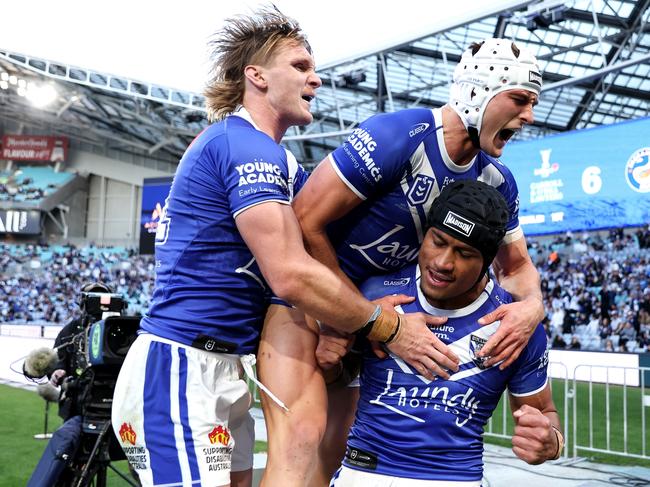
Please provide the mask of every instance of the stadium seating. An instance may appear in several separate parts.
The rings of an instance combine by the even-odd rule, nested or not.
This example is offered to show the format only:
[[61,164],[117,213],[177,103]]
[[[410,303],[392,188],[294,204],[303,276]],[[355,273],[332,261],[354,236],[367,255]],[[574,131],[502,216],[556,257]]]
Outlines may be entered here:
[[37,202],[46,196],[55,192],[64,185],[73,179],[76,175],[66,172],[55,172],[53,167],[46,166],[27,166],[16,169],[14,172],[0,172],[0,201],[27,202],[25,201]]
[[[620,230],[613,231],[608,235],[586,234],[577,239],[570,235],[528,241],[530,255],[540,271],[548,316],[545,322],[550,340],[560,334],[568,349],[575,336],[581,350],[603,350],[610,341],[614,351],[646,352],[650,346],[650,228],[624,233]],[[108,247],[60,245],[28,245],[0,244],[0,323],[14,322],[25,323],[33,322],[66,323],[76,311],[75,298],[81,285],[88,281],[104,281],[128,299],[130,314],[142,314],[147,310],[154,280],[154,261],[152,256],[141,256],[123,247]],[[626,320],[633,324],[634,336],[626,341],[620,337]],[[603,307],[603,298],[611,301],[608,310]]]

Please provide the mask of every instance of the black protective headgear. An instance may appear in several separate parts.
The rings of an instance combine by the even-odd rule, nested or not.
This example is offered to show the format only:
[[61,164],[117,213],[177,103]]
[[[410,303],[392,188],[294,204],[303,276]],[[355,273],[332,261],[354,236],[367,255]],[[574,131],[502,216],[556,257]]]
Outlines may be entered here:
[[475,248],[483,255],[483,266],[480,276],[482,278],[498,252],[499,246],[506,232],[506,227],[509,217],[509,211],[506,201],[499,191],[485,183],[473,180],[458,180],[445,187],[434,201],[428,214],[427,221],[427,228],[434,227],[447,234]]

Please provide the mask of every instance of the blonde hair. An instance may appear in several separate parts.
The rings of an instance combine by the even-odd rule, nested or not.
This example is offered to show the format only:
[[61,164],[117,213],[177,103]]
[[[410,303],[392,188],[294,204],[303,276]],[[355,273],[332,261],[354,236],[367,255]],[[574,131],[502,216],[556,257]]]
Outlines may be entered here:
[[262,8],[251,15],[239,15],[226,20],[225,26],[214,34],[208,44],[212,66],[204,93],[209,120],[219,120],[235,110],[243,101],[245,83],[244,68],[251,64],[262,64],[268,62],[283,43],[290,41],[303,45],[311,54],[311,49],[307,40],[298,23],[280,12],[275,6]]

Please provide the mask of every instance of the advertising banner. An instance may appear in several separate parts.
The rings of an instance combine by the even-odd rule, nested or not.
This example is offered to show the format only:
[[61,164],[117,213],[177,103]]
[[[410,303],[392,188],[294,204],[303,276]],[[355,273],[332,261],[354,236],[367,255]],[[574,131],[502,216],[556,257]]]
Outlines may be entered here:
[[40,216],[40,211],[34,210],[0,210],[0,234],[10,234],[33,235],[37,235],[41,233]]
[[68,148],[68,139],[64,137],[36,136],[27,135],[4,135],[2,138],[2,150],[0,155],[0,159],[18,161],[62,162],[66,160]]

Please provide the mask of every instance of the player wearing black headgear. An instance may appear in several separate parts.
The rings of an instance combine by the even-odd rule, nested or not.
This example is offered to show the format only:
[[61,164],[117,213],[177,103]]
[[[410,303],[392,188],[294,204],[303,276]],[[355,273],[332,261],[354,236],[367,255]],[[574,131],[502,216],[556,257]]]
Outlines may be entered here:
[[439,196],[433,203],[427,217],[427,228],[434,227],[472,246],[482,254],[483,260],[483,266],[479,278],[483,277],[496,255],[505,234],[509,215],[506,201],[498,191],[492,187],[481,182],[473,180],[460,180],[452,183],[443,190]]
[[[402,294],[416,297],[414,301],[395,307],[401,312],[420,312],[448,319],[444,326],[431,328],[431,332],[459,356],[460,366],[458,372],[450,371],[449,378],[439,377],[433,384],[425,378],[422,369],[410,367],[392,354],[379,359],[367,344],[362,351],[363,363],[360,379],[360,397],[343,464],[330,483],[334,487],[354,485],[452,485],[474,487],[480,485],[483,474],[483,429],[507,388],[516,427],[512,438],[513,452],[521,459],[532,465],[560,457],[564,442],[558,414],[553,402],[547,377],[547,340],[542,326],[538,324],[528,344],[511,366],[505,369],[490,364],[478,354],[499,327],[499,322],[485,326],[478,325],[478,319],[502,304],[512,302],[512,296],[494,281],[486,277],[486,271],[501,245],[507,221],[507,206],[498,191],[484,183],[475,181],[458,181],[444,188],[429,213],[428,226],[418,257],[418,265],[411,265],[396,273],[370,278],[359,287],[368,300]],[[342,357],[346,349],[333,337],[326,348]]]

